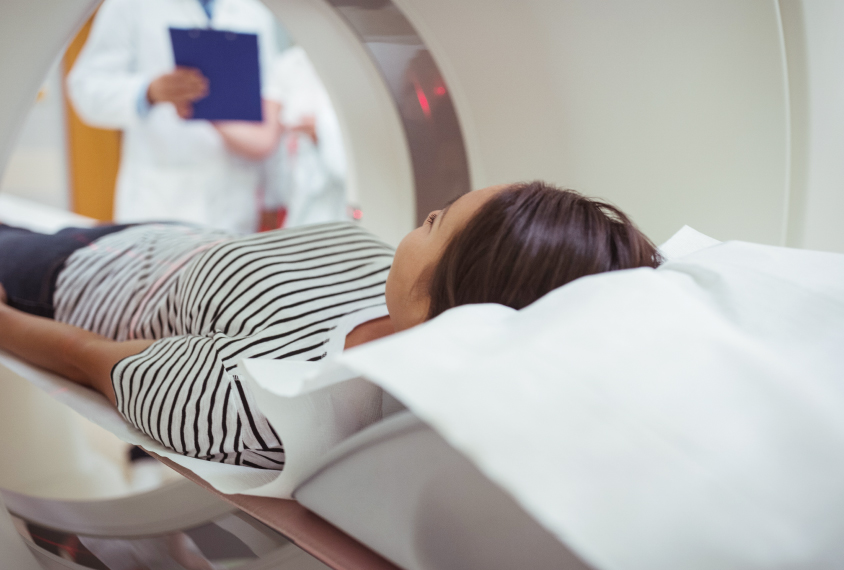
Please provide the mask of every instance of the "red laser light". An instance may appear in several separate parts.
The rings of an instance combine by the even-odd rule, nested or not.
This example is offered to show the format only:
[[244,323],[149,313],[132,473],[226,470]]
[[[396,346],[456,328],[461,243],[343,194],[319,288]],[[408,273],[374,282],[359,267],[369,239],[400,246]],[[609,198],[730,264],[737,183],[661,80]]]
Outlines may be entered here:
[[427,119],[431,119],[431,108],[427,97],[418,82],[414,81],[414,86],[418,101],[423,112]]

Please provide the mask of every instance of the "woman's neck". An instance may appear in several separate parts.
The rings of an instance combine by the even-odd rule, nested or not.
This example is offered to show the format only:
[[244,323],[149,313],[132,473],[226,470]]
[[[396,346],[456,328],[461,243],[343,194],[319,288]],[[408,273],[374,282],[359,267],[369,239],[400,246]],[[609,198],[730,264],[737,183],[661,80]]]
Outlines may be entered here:
[[361,324],[356,327],[346,336],[344,350],[346,350],[389,335],[394,333],[394,329],[389,316],[385,316]]

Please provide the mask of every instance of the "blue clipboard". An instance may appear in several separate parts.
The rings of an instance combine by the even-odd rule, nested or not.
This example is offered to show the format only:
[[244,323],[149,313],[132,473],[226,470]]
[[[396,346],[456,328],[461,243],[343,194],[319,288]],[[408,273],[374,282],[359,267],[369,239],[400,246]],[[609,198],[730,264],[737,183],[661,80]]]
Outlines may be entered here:
[[222,120],[262,121],[261,84],[257,34],[207,29],[187,29],[169,28],[176,66],[198,68],[209,81],[209,95],[193,104],[193,119]]

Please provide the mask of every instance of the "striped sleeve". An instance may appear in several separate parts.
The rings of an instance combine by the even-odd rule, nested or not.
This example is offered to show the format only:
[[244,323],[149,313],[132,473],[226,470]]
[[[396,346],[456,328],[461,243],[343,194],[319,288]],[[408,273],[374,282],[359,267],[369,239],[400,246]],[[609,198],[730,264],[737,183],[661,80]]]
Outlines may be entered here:
[[265,417],[260,412],[234,370],[228,370],[220,354],[232,340],[220,333],[210,337],[184,336],[162,339],[140,354],[120,361],[114,368],[112,375],[118,410],[134,426],[166,447],[188,456],[211,461],[262,468],[281,469],[284,464],[284,450],[281,442]]

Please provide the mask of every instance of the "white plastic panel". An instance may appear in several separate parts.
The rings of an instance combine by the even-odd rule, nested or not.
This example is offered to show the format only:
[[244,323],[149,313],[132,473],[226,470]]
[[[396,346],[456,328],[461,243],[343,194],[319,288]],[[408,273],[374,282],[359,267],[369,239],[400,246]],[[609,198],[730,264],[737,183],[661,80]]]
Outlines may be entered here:
[[61,531],[100,537],[142,537],[174,532],[187,528],[201,525],[235,511],[234,507],[188,480],[181,480],[147,492],[109,499],[88,501],[75,501],[46,499],[3,490],[0,495],[8,510],[30,522]]
[[[474,186],[538,177],[610,199],[629,211],[656,242],[686,223],[720,239],[742,238],[770,243],[784,243],[788,213],[789,127],[786,72],[777,3],[772,0],[721,0],[702,3],[653,0],[646,2],[559,0],[534,0],[518,3],[501,0],[397,0],[399,6],[428,45],[444,75],[459,114]],[[271,8],[307,50],[327,84],[343,124],[350,153],[350,176],[365,210],[365,224],[394,244],[413,224],[413,181],[406,140],[394,105],[373,63],[353,32],[324,0],[267,0]],[[57,6],[45,1],[6,1],[0,31],[0,76],[6,86],[0,103],[0,159],[5,159],[18,127],[51,61],[93,5],[89,0],[70,0]],[[816,217],[827,223],[830,200],[820,200]]]
[[792,194],[788,243],[794,246],[844,253],[844,225],[840,221],[844,208],[844,73],[841,68],[844,57],[844,4],[836,0],[780,0],[788,61],[792,117]]
[[0,552],[2,556],[4,567],[13,568],[16,570],[40,570],[41,568],[27,548],[5,507],[1,496],[0,499]]
[[506,493],[492,483],[437,433],[408,412],[395,415],[356,434],[339,445],[324,458],[322,465],[295,492],[296,499],[306,507],[407,570],[446,570],[464,568],[491,570],[521,568],[536,570],[587,570],[591,568],[535,521]]
[[7,160],[40,86],[51,65],[59,55],[78,29],[98,4],[99,0],[64,0],[58,3],[45,0],[3,0],[0,22],[0,79],[4,87],[0,95],[0,175],[5,168]]
[[[405,136],[393,101],[376,67],[357,37],[334,9],[322,0],[266,0],[268,5],[307,51],[328,89],[344,130],[344,143],[349,153],[349,182],[354,186],[364,213],[364,225],[394,245],[414,226],[413,175]],[[57,4],[46,0],[10,0],[3,3],[3,16],[0,20],[0,74],[4,87],[0,97],[0,175],[14,145],[21,126],[49,67],[100,0],[66,0]]]
[[396,0],[428,45],[446,79],[458,111],[476,187],[537,177],[611,200],[627,210],[656,243],[664,240],[685,223],[722,240],[738,238],[770,243],[783,243],[786,223],[789,131],[785,70],[777,5],[771,0],[722,0],[705,2],[546,0],[512,2],[505,0]]

